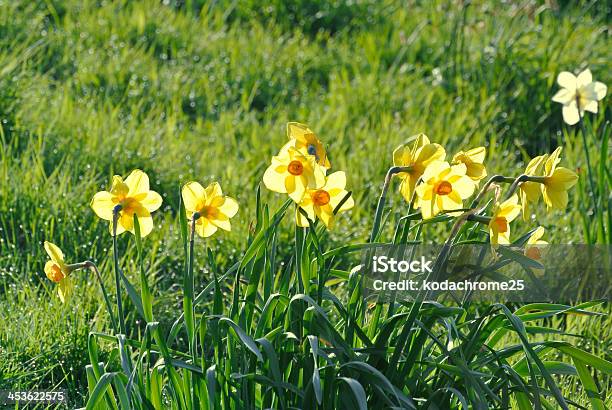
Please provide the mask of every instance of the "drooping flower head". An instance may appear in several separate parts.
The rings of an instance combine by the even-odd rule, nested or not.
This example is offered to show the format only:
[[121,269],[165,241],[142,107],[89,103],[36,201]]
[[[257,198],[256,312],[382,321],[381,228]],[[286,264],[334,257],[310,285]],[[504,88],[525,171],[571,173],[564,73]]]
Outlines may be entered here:
[[521,208],[518,204],[518,196],[515,194],[507,200],[501,203],[497,203],[494,207],[493,214],[489,223],[489,229],[490,241],[492,245],[505,244],[510,244],[510,223],[519,215]]
[[584,112],[587,111],[597,114],[598,110],[598,102],[604,98],[607,92],[607,86],[600,82],[594,82],[590,70],[586,69],[577,76],[569,72],[561,72],[557,78],[557,82],[562,88],[553,96],[552,101],[563,104],[562,112],[564,121],[569,125],[574,125],[584,116]]
[[184,185],[182,189],[182,198],[188,218],[193,221],[194,215],[196,219],[195,231],[202,237],[209,237],[216,232],[218,228],[228,231],[231,231],[230,219],[238,212],[239,207],[237,201],[230,197],[224,196],[220,186],[216,181],[205,188],[198,182],[192,181]]
[[95,194],[91,202],[91,207],[99,218],[110,221],[110,231],[113,235],[113,213],[118,211],[117,230],[116,235],[128,231],[134,234],[134,215],[137,216],[140,227],[141,236],[145,237],[153,230],[153,221],[150,213],[158,210],[162,203],[162,198],[158,193],[150,190],[148,177],[143,171],[136,169],[124,180],[121,176],[114,175],[110,191],[102,191]]
[[566,208],[568,201],[568,190],[575,185],[578,179],[578,175],[569,169],[557,166],[560,161],[560,155],[562,148],[558,147],[548,158],[544,165],[544,182],[541,186],[542,193],[545,204],[549,210],[553,208],[562,210]]
[[406,144],[398,146],[393,153],[393,160],[394,166],[411,167],[410,171],[398,173],[397,176],[401,179],[400,188],[400,192],[406,201],[410,202],[417,182],[424,172],[429,163],[436,161],[443,161],[446,154],[444,149],[440,144],[431,143],[425,134],[420,134],[414,137],[414,142],[410,145]]
[[545,229],[540,226],[532,233],[527,242],[524,252],[525,255],[530,258],[536,260],[540,260],[542,257],[542,248],[549,243],[540,239],[544,236]]
[[287,193],[295,202],[299,203],[302,199],[307,189],[315,189],[324,185],[325,181],[325,169],[316,163],[315,156],[313,155],[304,154],[294,147],[290,146],[283,150],[276,156],[272,157],[271,165],[266,170],[263,177],[263,181],[265,185],[269,190],[280,193]]
[[416,187],[416,191],[418,198],[418,207],[420,207],[423,219],[429,219],[436,215],[441,211],[448,211],[457,210],[463,208],[463,201],[473,194],[475,188],[475,184],[466,174],[466,165],[460,164],[451,166],[448,162],[440,161],[436,161],[430,163],[422,175],[423,183]]
[[324,146],[315,134],[307,125],[296,122],[289,122],[287,125],[287,135],[290,141],[284,146],[282,150],[285,150],[290,147],[294,147],[300,151],[305,155],[313,155],[317,164],[329,170],[331,166]]
[[454,165],[462,163],[467,167],[466,175],[475,181],[479,181],[487,176],[487,172],[483,163],[486,155],[486,151],[485,147],[477,147],[464,152],[465,151],[460,151],[454,155],[450,165]]
[[59,247],[52,243],[45,241],[44,243],[44,247],[50,259],[45,264],[44,269],[46,276],[52,281],[58,285],[58,294],[61,301],[65,303],[71,292],[72,288],[72,284],[69,276],[72,270],[70,266],[65,263],[63,253]]
[[[539,183],[527,181],[521,184],[519,194],[522,210],[522,216],[524,221],[528,221],[531,213],[530,208],[530,203],[534,204],[538,202],[541,194],[541,188]],[[547,155],[542,155],[534,158],[529,162],[525,170],[524,174],[530,176],[541,176],[544,164],[549,156]]]
[[[308,189],[298,206],[306,212],[309,219],[314,221],[316,215],[324,224],[328,228],[332,227],[334,216],[333,211],[345,197],[349,193],[345,190],[346,184],[346,174],[342,171],[337,171],[328,176],[324,185],[317,189]],[[309,226],[308,220],[298,209],[296,212],[296,222],[298,226],[305,227]],[[354,205],[354,201],[351,195],[343,204],[337,212],[342,212],[351,209]]]

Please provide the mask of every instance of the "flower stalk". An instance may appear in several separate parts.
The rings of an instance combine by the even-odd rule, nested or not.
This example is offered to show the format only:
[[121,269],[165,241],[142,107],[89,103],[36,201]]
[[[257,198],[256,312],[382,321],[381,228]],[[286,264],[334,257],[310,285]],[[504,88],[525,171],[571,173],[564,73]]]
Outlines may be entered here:
[[119,265],[119,261],[117,241],[117,225],[120,212],[122,208],[122,205],[118,205],[113,208],[112,230],[113,244],[113,254],[116,294],[116,300],[118,312],[119,329],[119,333],[125,335],[126,333],[125,321],[122,303]]
[[82,262],[82,267],[90,270],[94,272],[99,283],[102,291],[105,303],[111,322],[111,324],[116,335],[118,333],[118,329],[116,320],[112,309],[112,305],[109,297],[105,287],[100,273],[98,268],[93,262],[89,261]]
[[576,102],[579,108],[578,111],[579,118],[579,122],[583,146],[587,168],[587,175],[589,183],[591,194],[591,198],[594,209],[598,208],[597,207],[597,201],[595,185],[593,178],[592,172],[592,168],[589,151],[587,137],[587,133],[586,128],[584,122],[584,118],[580,110],[580,102],[577,96]]
[[383,212],[386,200],[387,193],[392,177],[397,174],[401,172],[410,172],[413,168],[409,166],[393,166],[387,171],[379,199],[377,205],[373,224],[369,240],[370,243],[374,242],[378,234],[380,227]]

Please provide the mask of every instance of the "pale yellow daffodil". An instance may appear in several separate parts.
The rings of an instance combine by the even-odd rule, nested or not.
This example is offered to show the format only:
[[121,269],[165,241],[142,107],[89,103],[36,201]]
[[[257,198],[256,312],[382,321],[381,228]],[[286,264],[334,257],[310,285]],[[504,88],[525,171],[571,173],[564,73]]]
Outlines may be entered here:
[[579,122],[580,118],[584,116],[584,112],[587,111],[597,114],[598,110],[598,102],[604,98],[607,92],[607,86],[603,83],[593,81],[591,70],[587,69],[576,76],[569,72],[561,72],[557,78],[557,82],[562,88],[553,96],[552,101],[563,104],[562,112],[564,121],[569,125],[573,125]]
[[45,241],[44,246],[45,250],[49,256],[50,260],[46,262],[44,269],[46,276],[52,281],[58,285],[58,294],[62,303],[66,302],[71,292],[73,287],[69,276],[73,269],[69,265],[65,263],[63,253],[60,248],[51,242]]
[[454,155],[450,165],[454,165],[462,163],[467,167],[466,175],[475,181],[479,181],[487,176],[487,172],[483,163],[486,155],[486,151],[485,147],[477,147],[464,152],[465,151],[460,151]]
[[545,232],[544,228],[540,226],[532,233],[527,242],[525,249],[524,254],[530,258],[536,260],[540,260],[542,257],[542,250],[543,246],[548,244],[548,242],[541,240]]
[[566,208],[568,201],[568,195],[567,191],[577,183],[578,175],[569,169],[557,166],[560,161],[560,155],[562,148],[558,147],[549,157],[544,164],[544,181],[541,188],[544,201],[548,209],[558,209],[562,210]]
[[510,223],[519,215],[521,208],[518,204],[518,196],[515,194],[507,200],[499,204],[499,203],[494,206],[493,215],[489,223],[489,229],[490,241],[492,245],[505,244],[510,244]]
[[[308,218],[313,222],[316,216],[324,223],[327,228],[331,229],[334,217],[334,210],[345,197],[349,193],[345,190],[346,184],[346,177],[345,173],[341,171],[337,171],[328,176],[324,185],[317,189],[308,189],[299,206],[308,216]],[[296,222],[298,226],[305,227],[309,226],[308,221],[298,208],[296,211]],[[354,201],[351,195],[342,205],[337,212],[342,212],[351,209],[354,205]]]
[[160,208],[163,200],[158,193],[150,190],[148,177],[143,171],[136,169],[125,180],[116,174],[113,178],[111,191],[102,191],[95,194],[91,202],[91,207],[99,218],[110,221],[110,231],[113,235],[113,222],[114,212],[118,213],[116,232],[117,236],[126,231],[134,233],[134,215],[137,216],[142,237],[146,236],[153,230],[153,220],[150,214]]
[[[520,189],[519,194],[522,210],[522,216],[524,221],[528,221],[531,214],[530,208],[530,204],[534,204],[538,202],[541,195],[541,184],[536,182],[526,181],[519,186]],[[524,174],[530,176],[541,176],[544,164],[549,156],[547,155],[541,155],[533,158],[528,164],[525,170]]]
[[410,146],[407,144],[401,145],[394,150],[393,155],[393,160],[394,166],[410,167],[410,171],[397,173],[397,175],[401,180],[399,191],[406,201],[410,202],[417,182],[422,175],[429,164],[435,161],[443,161],[446,154],[444,149],[440,144],[431,143],[425,134],[420,134],[414,137],[414,141]]
[[195,215],[196,219],[195,224],[195,232],[202,237],[209,237],[215,233],[218,228],[228,231],[231,231],[230,219],[238,212],[239,207],[237,201],[230,197],[224,196],[220,186],[216,181],[205,188],[198,182],[192,181],[183,186],[181,194],[183,202],[188,217],[192,222]]
[[429,219],[436,215],[442,211],[448,211],[457,210],[463,208],[463,201],[472,195],[475,188],[475,184],[466,174],[466,168],[465,164],[460,164],[451,166],[448,162],[438,161],[429,163],[422,176],[423,183],[418,185],[416,189],[418,200],[418,207],[420,207],[423,219]]

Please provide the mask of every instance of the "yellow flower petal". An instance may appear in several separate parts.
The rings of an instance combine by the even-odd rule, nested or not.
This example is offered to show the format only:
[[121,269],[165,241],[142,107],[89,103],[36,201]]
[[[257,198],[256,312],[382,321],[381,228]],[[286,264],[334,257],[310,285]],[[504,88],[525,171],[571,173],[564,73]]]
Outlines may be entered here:
[[560,161],[560,156],[562,149],[562,147],[557,147],[555,150],[547,159],[544,166],[545,170],[545,175],[551,175]]
[[220,212],[221,212],[229,218],[235,216],[239,209],[239,207],[238,203],[235,199],[225,196],[227,197],[223,197],[223,201],[221,205],[220,204],[218,208]]
[[591,71],[588,68],[586,69],[577,75],[576,80],[576,87],[580,88],[581,87],[586,86],[592,83],[593,80]]
[[68,277],[66,277],[59,282],[57,287],[58,295],[62,303],[66,303],[68,300],[72,292],[73,287],[71,279]]
[[52,261],[60,265],[64,263],[64,257],[63,253],[59,247],[52,243],[47,241],[44,242],[44,247],[48,255]]
[[90,205],[95,214],[100,218],[106,220],[112,220],[113,216],[113,210],[117,203],[116,196],[107,191],[102,191],[95,194],[92,200]]
[[284,174],[278,172],[276,168],[277,168],[277,164],[272,163],[266,170],[263,177],[263,181],[266,188],[274,192],[281,193],[287,193],[285,186],[285,178]]
[[124,182],[121,176],[115,175],[113,178],[112,185],[110,193],[114,196],[120,197],[124,197],[128,195],[129,189],[128,185]]
[[562,109],[562,113],[564,121],[569,125],[574,125],[579,122],[580,118],[579,112],[575,101],[571,101],[568,105],[564,105]]
[[207,198],[210,199],[215,197],[222,196],[223,194],[220,184],[217,182],[213,182],[206,187],[205,192]]
[[129,189],[127,195],[131,197],[135,196],[139,194],[145,193],[149,191],[149,179],[146,173],[138,169],[134,169],[126,179],[125,182]]
[[153,212],[160,208],[163,201],[161,196],[157,192],[153,191],[149,191],[144,194],[144,198],[140,200],[141,205],[150,212]]
[[568,190],[576,184],[578,177],[576,173],[564,167],[560,167],[555,169],[551,175],[545,179],[545,185],[548,190]]
[[551,208],[558,209],[562,210],[566,208],[568,201],[568,195],[567,191],[558,191],[547,189],[543,189],[543,198],[547,208]]
[[557,82],[561,87],[566,88],[571,90],[575,90],[577,87],[577,78],[572,73],[565,71],[560,73],[559,74],[557,78]]
[[195,181],[190,181],[184,185],[181,191],[181,195],[186,212],[190,214],[199,211],[203,205],[206,199],[206,195],[203,186],[199,183]]
[[207,220],[206,218],[200,218],[196,224],[196,233],[200,236],[205,238],[211,236],[216,232],[218,228]]

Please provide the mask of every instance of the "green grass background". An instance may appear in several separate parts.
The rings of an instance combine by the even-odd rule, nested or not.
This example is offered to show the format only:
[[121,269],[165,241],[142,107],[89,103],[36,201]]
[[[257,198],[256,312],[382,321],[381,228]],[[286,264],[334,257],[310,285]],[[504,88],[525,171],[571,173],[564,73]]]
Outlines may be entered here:
[[[268,160],[286,140],[284,125],[287,121],[307,122],[327,145],[335,171],[345,169],[357,206],[338,222],[332,238],[346,243],[367,237],[380,187],[394,147],[419,131],[445,146],[449,155],[460,149],[486,144],[488,172],[519,175],[530,157],[564,145],[563,166],[584,169],[584,155],[576,130],[563,126],[560,105],[551,102],[557,73],[590,67],[596,79],[610,85],[610,6],[608,2],[522,1],[510,2],[376,1],[219,1],[207,3],[184,1],[0,1],[0,388],[68,387],[75,403],[83,403],[87,330],[108,328],[108,322],[94,278],[81,273],[72,303],[62,307],[42,270],[46,257],[41,243],[46,239],[60,245],[69,260],[91,259],[99,263],[110,286],[110,238],[106,224],[96,218],[88,204],[94,193],[108,186],[110,177],[138,167],[149,173],[152,188],[162,194],[166,203],[154,216],[157,229],[145,240],[155,282],[156,315],[170,319],[180,308],[181,255],[176,220],[179,185],[193,179],[206,183],[215,179],[242,205],[231,234],[222,233],[206,241],[222,266],[236,260],[254,216],[255,194]],[[517,236],[537,223],[547,227],[546,240],[555,243],[582,242],[578,195],[573,195],[566,213],[545,214],[542,203],[534,224],[517,223],[513,227]],[[610,320],[604,317],[573,321],[567,331],[584,335],[583,347],[610,358]],[[589,128],[600,138],[611,115],[604,99],[598,116],[589,115]],[[406,204],[398,194],[391,195],[392,219],[406,212]],[[284,197],[263,190],[263,199],[275,207]],[[442,241],[444,232],[437,228],[423,235],[430,242]],[[195,278],[203,287],[209,278],[202,262]],[[133,272],[133,249],[126,249],[126,272]],[[283,227],[289,236],[292,222],[287,219]]]

